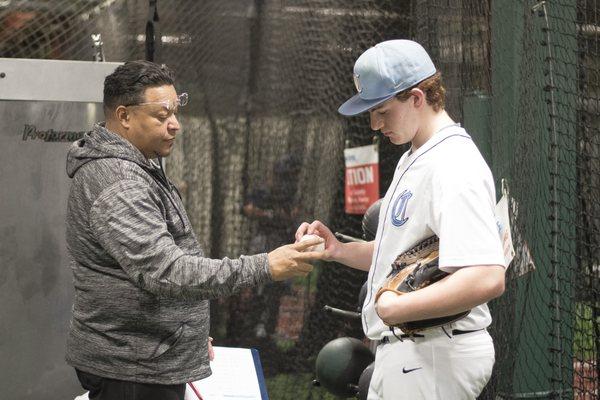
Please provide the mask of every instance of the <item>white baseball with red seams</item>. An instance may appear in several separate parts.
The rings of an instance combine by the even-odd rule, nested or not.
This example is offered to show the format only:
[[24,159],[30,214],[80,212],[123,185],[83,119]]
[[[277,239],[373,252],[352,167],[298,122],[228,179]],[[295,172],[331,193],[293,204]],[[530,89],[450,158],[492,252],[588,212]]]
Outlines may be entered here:
[[[310,252],[314,251],[318,252],[326,250],[325,249],[325,244],[324,242],[313,246],[311,246],[304,250],[305,251]],[[303,236],[300,240],[300,242],[313,239],[320,238],[320,236],[311,234],[308,234]]]

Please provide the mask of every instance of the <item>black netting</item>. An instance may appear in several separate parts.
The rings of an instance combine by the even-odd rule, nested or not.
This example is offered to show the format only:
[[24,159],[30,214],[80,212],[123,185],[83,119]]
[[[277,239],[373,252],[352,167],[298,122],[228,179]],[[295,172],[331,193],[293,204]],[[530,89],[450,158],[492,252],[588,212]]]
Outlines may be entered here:
[[[293,230],[302,220],[322,219],[338,232],[360,237],[360,217],[343,214],[343,148],[373,143],[367,115],[348,119],[339,117],[335,109],[354,92],[351,75],[354,60],[373,43],[392,38],[412,38],[422,43],[443,73],[448,92],[447,107],[452,116],[467,126],[494,170],[499,194],[502,178],[512,200],[513,237],[518,255],[509,270],[506,294],[490,304],[495,319],[491,329],[496,343],[497,361],[492,380],[481,397],[488,399],[531,398],[598,398],[598,346],[600,255],[599,65],[600,9],[595,0],[494,2],[487,0],[266,0],[157,1],[157,16],[145,0],[66,1],[0,1],[0,57],[92,60],[98,54],[90,35],[101,34],[106,62],[152,57],[169,65],[178,73],[177,90],[189,92],[191,101],[181,115],[183,131],[174,154],[167,160],[167,171],[182,192],[199,241],[213,258],[268,251],[293,240]],[[322,312],[323,304],[354,311],[365,274],[338,265],[322,264],[307,279],[263,286],[212,303],[212,333],[218,344],[259,348],[272,399],[309,399],[329,397],[323,389],[312,387],[315,357],[324,343],[343,335],[362,337],[360,324]],[[383,141],[380,145],[382,191],[387,187],[402,149]],[[148,47],[146,32],[155,33],[154,48]],[[531,270],[528,253],[536,269]]]

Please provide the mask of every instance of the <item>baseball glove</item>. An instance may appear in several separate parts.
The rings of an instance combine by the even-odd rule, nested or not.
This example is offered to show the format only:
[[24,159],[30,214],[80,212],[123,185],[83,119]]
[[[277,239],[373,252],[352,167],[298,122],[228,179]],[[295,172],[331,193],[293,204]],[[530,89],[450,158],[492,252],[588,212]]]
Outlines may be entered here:
[[[375,299],[376,303],[383,292],[390,291],[400,295],[418,290],[440,280],[449,274],[439,269],[438,264],[439,250],[439,240],[436,235],[426,239],[407,251],[399,255],[393,263],[391,272],[382,286],[378,291]],[[409,334],[419,332],[430,328],[443,326],[453,322],[466,316],[471,311],[466,311],[461,313],[444,317],[434,318],[415,321],[405,322],[392,326],[401,329],[403,333]]]

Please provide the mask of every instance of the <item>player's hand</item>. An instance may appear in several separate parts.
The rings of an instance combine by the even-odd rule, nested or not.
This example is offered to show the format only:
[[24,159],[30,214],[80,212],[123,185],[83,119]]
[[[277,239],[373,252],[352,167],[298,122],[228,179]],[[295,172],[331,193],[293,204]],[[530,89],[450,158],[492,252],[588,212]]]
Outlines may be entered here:
[[296,242],[299,242],[303,236],[309,234],[318,236],[325,239],[325,251],[322,259],[326,261],[333,261],[341,251],[342,243],[338,241],[335,236],[328,227],[318,220],[316,220],[311,223],[303,222],[297,230],[295,236]]
[[214,338],[210,337],[208,339],[208,351],[209,361],[213,361],[215,357],[215,355],[212,343],[213,339]]
[[274,281],[279,281],[299,276],[303,277],[312,271],[313,267],[308,261],[323,259],[325,252],[321,251],[305,251],[311,247],[323,243],[323,239],[318,238],[279,247],[268,254],[268,258],[271,275]]
[[387,291],[382,293],[375,305],[375,308],[378,315],[382,320],[382,321],[388,325],[396,324],[403,321],[399,321],[397,316],[401,296],[391,291]]

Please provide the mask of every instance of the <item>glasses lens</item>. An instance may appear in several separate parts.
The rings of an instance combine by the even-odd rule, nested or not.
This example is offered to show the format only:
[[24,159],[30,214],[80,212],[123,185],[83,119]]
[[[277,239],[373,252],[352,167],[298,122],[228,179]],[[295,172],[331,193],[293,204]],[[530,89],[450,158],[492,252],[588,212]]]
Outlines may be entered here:
[[183,93],[178,96],[178,100],[179,106],[183,106],[187,105],[189,99],[188,94],[189,93]]

